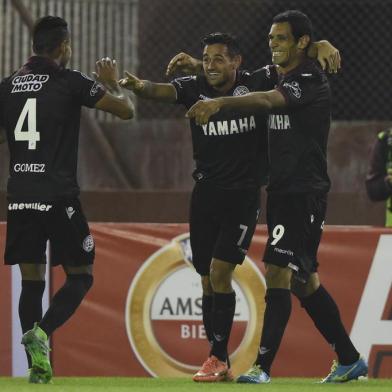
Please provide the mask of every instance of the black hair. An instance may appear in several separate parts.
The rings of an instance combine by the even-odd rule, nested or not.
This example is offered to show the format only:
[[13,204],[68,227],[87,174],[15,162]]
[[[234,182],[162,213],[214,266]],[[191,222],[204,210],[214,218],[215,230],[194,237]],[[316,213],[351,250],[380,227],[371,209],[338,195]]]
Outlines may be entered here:
[[207,35],[203,37],[201,42],[203,46],[215,44],[221,44],[226,45],[230,58],[241,54],[241,50],[238,42],[236,37],[228,33],[214,32]]
[[313,28],[312,23],[308,16],[300,11],[296,10],[289,10],[275,16],[272,23],[282,23],[287,22],[290,24],[292,33],[297,42],[302,36],[307,35],[311,38],[309,44],[313,41]]
[[54,50],[60,46],[63,41],[69,39],[69,33],[68,26],[67,22],[63,19],[59,17],[53,16],[46,16],[37,20],[34,25],[33,30],[33,51],[37,54],[51,54]]

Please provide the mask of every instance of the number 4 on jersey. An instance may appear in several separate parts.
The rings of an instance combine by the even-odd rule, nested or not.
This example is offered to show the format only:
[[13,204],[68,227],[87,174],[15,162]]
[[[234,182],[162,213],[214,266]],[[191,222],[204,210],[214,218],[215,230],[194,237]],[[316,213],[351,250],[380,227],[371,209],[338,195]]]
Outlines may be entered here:
[[[15,141],[28,141],[28,150],[35,150],[37,142],[40,141],[40,133],[36,129],[36,98],[29,98],[26,102],[20,115],[14,131]],[[27,131],[21,131],[27,115],[28,117],[28,127]]]

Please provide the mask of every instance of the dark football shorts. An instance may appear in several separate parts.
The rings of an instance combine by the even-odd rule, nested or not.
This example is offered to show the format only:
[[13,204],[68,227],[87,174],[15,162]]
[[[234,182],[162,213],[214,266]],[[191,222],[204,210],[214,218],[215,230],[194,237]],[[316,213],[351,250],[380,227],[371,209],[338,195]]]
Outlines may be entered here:
[[95,252],[94,240],[91,234],[79,200],[74,199],[70,201],[30,203],[31,202],[9,202],[7,217],[7,233],[5,255],[5,263],[9,265],[23,263],[46,264],[46,249],[48,239],[50,244],[50,265],[82,266],[92,264],[94,260]]
[[263,261],[275,265],[282,267],[290,267],[299,274],[295,275],[302,281],[306,281],[310,274],[316,272],[318,267],[317,253],[324,225],[326,211],[327,199],[325,194],[292,194],[269,194],[267,200],[267,223],[269,236],[264,255]]
[[196,183],[192,194],[190,210],[190,239],[192,251],[192,260],[196,270],[202,276],[209,275],[210,265],[213,257],[234,264],[242,264],[251,242],[255,230],[260,209],[260,189],[229,190],[221,189],[207,183]]

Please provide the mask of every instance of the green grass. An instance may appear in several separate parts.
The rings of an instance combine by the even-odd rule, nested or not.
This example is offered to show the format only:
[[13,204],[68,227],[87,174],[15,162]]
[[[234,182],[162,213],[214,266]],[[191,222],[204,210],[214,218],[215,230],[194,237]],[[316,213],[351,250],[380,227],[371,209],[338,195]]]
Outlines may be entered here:
[[59,377],[54,378],[54,383],[50,385],[38,385],[28,384],[26,378],[12,378],[0,377],[0,392],[6,392],[10,391],[19,392],[32,392],[36,391],[57,392],[104,392],[121,391],[134,392],[138,391],[147,392],[151,391],[156,392],[176,391],[181,392],[220,391],[253,392],[258,391],[263,388],[270,392],[282,391],[289,392],[310,392],[351,391],[355,392],[392,391],[392,379],[373,379],[366,381],[357,381],[344,384],[316,384],[317,379],[293,378],[274,378],[272,383],[267,385],[249,385],[229,383],[202,384],[193,382],[191,379],[179,378],[174,379],[172,378],[133,378],[97,377],[93,378]]
[[316,384],[317,379],[305,378],[274,378],[272,383],[268,385],[249,385],[230,383],[204,384],[196,383],[190,379],[180,378],[147,378],[105,377],[55,377],[52,385],[40,385],[28,384],[26,378],[18,378],[0,377],[0,392],[6,392],[10,391],[19,392],[50,391],[59,392],[103,392],[122,391],[133,392],[138,391],[147,392],[152,391],[156,392],[177,391],[181,392],[204,391],[234,391],[238,392],[259,391],[261,387],[269,392],[283,391],[288,392],[308,392],[353,391],[357,392],[384,391],[392,391],[392,379],[373,379],[366,381],[354,381],[344,384]]

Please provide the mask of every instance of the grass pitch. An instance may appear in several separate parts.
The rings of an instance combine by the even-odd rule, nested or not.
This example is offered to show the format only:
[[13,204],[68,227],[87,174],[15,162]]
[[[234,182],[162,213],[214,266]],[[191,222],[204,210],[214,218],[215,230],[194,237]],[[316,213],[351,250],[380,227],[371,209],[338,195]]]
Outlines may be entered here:
[[166,391],[181,392],[219,391],[254,392],[263,389],[269,392],[339,392],[343,391],[362,392],[378,391],[383,392],[392,391],[392,379],[371,379],[367,381],[354,381],[343,384],[317,384],[317,379],[297,378],[274,378],[271,384],[263,385],[256,385],[229,383],[213,383],[205,384],[193,382],[191,379],[181,378],[129,378],[101,377],[89,378],[85,377],[81,378],[71,377],[54,377],[53,384],[45,385],[40,385],[28,384],[26,378],[12,378],[0,377],[0,392],[33,392],[37,391],[44,392],[113,392],[117,391],[126,392],[140,391],[143,392],[168,392]]

